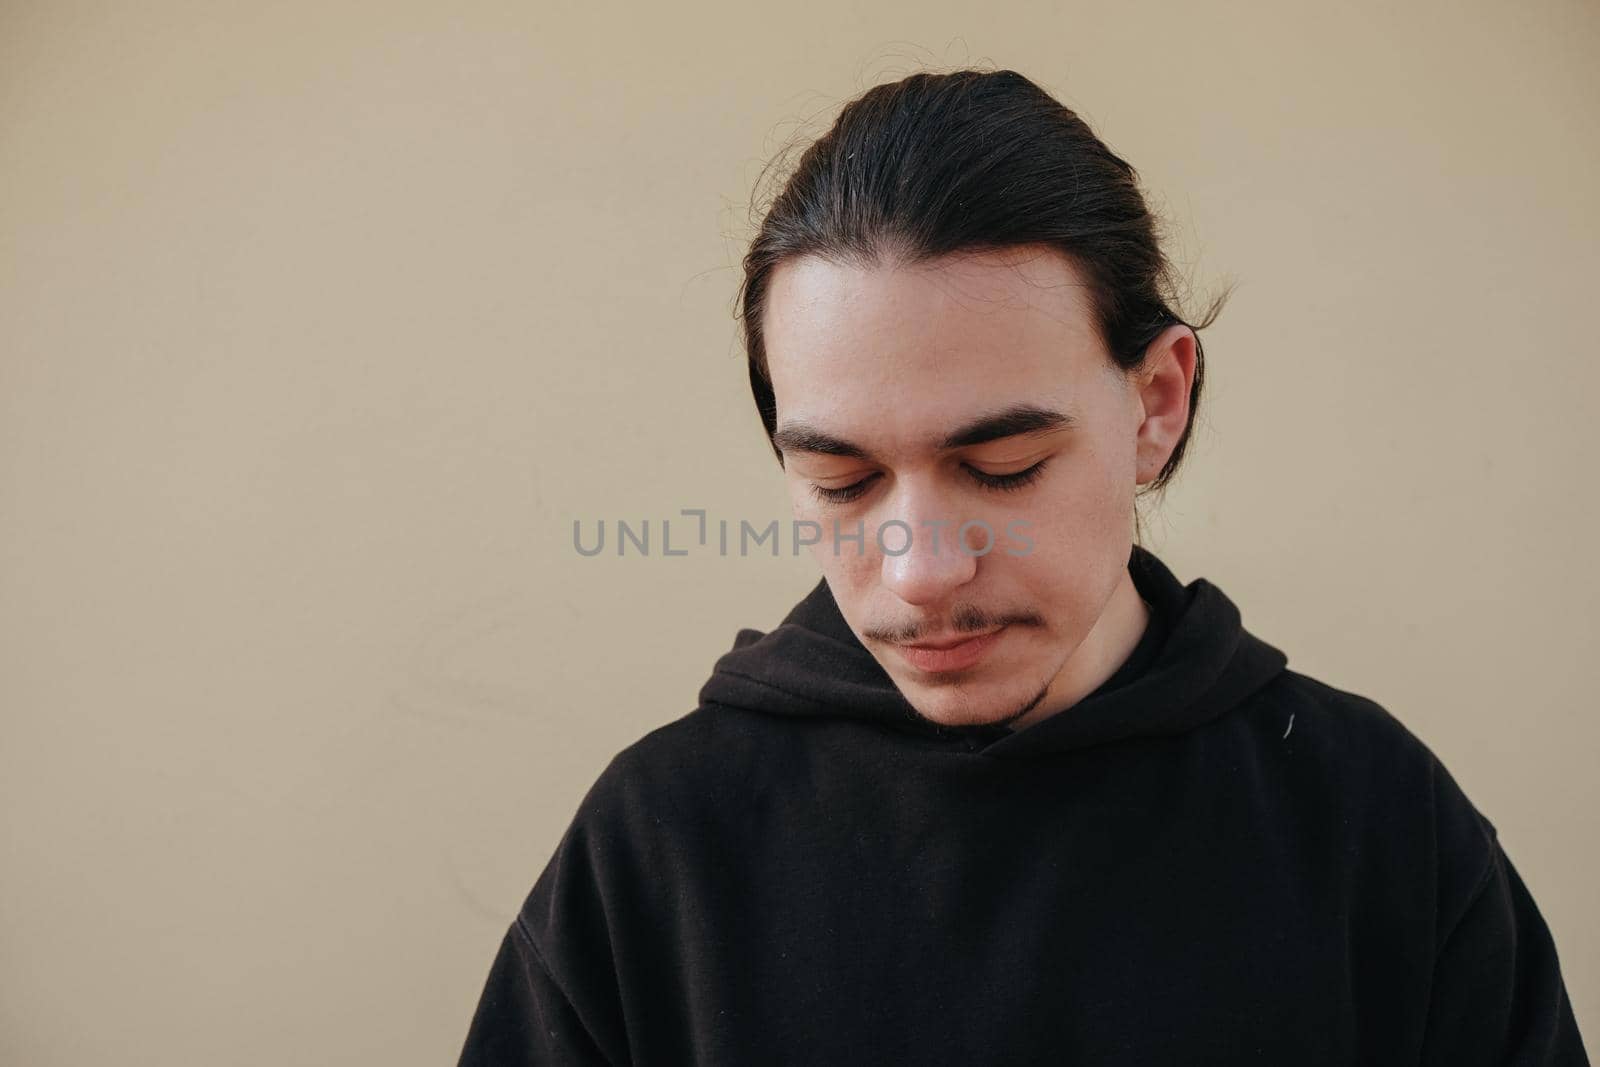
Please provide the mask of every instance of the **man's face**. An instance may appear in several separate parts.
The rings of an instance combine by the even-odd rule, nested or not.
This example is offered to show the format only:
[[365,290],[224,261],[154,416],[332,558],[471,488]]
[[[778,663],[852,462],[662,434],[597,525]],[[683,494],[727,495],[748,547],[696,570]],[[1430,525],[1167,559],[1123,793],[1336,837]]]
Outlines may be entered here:
[[[952,256],[914,265],[838,266],[810,256],[784,261],[773,273],[763,326],[777,408],[778,439],[795,518],[819,524],[822,538],[811,549],[848,624],[920,714],[938,723],[1029,722],[1059,693],[1068,662],[1091,634],[1114,593],[1136,597],[1125,569],[1132,545],[1134,490],[1159,470],[1180,431],[1183,411],[1148,414],[1149,389],[1112,365],[1091,321],[1087,290],[1070,262],[1050,249],[1030,248]],[[941,654],[906,648],[909,643],[945,644],[993,632],[992,640]]]

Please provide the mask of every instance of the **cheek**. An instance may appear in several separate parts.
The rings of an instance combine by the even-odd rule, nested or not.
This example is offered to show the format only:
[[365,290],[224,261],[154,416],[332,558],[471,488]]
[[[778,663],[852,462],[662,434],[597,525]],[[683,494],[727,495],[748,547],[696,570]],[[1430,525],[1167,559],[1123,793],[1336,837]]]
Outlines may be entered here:
[[[820,538],[820,543],[809,546],[814,555],[821,549],[827,549],[831,540],[834,520],[832,511],[825,503],[817,499],[810,487],[811,483],[805,480],[792,478],[788,487],[792,522],[799,525],[790,527],[800,536],[806,538]],[[845,530],[854,529],[851,523],[840,523]]]
[[[1119,541],[1131,534],[1133,486],[1131,473],[1125,484],[1121,475],[1098,464],[1085,464],[1076,468],[1054,486],[1048,497],[1041,497],[1023,516],[1028,523],[1021,528],[1036,542],[1030,554],[1070,570],[1083,568],[1086,557],[1095,557],[1118,548]],[[1039,566],[1052,566],[1047,561]]]
[[820,570],[833,588],[847,590],[869,588],[878,578],[880,564],[870,540],[870,527],[868,534],[868,545],[865,551],[851,539],[841,540],[835,553],[831,522],[822,522],[823,531],[819,542],[810,546],[810,551]]
[[1096,525],[1105,520],[1117,521],[1131,507],[1136,477],[1136,453],[1132,442],[1117,439],[1110,441],[1097,441],[1094,448],[1086,451],[1081,457],[1082,461],[1072,472],[1068,496],[1075,504],[1075,510],[1087,525]]

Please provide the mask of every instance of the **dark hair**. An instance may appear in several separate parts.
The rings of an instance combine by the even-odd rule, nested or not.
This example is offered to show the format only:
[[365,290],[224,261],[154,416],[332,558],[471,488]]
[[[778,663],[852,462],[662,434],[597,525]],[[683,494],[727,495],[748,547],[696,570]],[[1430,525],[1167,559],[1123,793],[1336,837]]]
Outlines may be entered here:
[[[1037,244],[1058,249],[1085,276],[1100,337],[1116,365],[1128,374],[1142,366],[1147,346],[1168,326],[1181,322],[1197,332],[1213,322],[1227,295],[1218,298],[1198,325],[1188,323],[1171,309],[1174,274],[1159,245],[1158,228],[1138,187],[1136,171],[1101,142],[1080,117],[1021,74],[1008,70],[917,74],[871,88],[844,106],[830,130],[809,146],[771,204],[743,261],[744,279],[738,298],[753,396],[771,444],[777,409],[767,366],[762,324],[770,277],[779,262],[810,254],[837,262],[872,264],[889,255],[911,263],[961,251],[995,250]],[[1163,491],[1184,455],[1198,407],[1203,379],[1203,352],[1198,337],[1188,423],[1166,464],[1142,492]]]

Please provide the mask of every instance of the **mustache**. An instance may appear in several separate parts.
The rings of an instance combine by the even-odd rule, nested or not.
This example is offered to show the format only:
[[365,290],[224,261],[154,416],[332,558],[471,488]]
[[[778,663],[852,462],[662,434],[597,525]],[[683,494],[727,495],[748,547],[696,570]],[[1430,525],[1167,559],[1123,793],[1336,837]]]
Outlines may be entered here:
[[1041,626],[1043,621],[1035,612],[1023,610],[999,612],[989,612],[972,605],[960,605],[953,611],[948,626],[937,621],[867,627],[863,629],[863,636],[877,640],[895,643],[907,643],[933,635],[979,633],[994,630],[1005,625]]

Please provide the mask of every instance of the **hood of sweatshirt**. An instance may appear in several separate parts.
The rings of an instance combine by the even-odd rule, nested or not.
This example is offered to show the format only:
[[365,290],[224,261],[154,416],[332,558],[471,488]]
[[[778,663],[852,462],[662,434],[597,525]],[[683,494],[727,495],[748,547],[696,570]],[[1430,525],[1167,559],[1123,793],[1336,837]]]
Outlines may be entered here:
[[1184,733],[1231,711],[1286,669],[1286,654],[1243,629],[1238,608],[1222,591],[1202,577],[1183,585],[1151,551],[1134,544],[1127,567],[1137,589],[1152,608],[1151,628],[1128,663],[1103,685],[1067,709],[1019,730],[996,726],[945,727],[921,716],[848,626],[824,578],[772,631],[739,629],[732,648],[718,659],[698,696],[702,706],[797,718],[840,717],[932,739],[960,738],[970,751],[991,757],[1015,757],[1076,749],[1133,738]]

